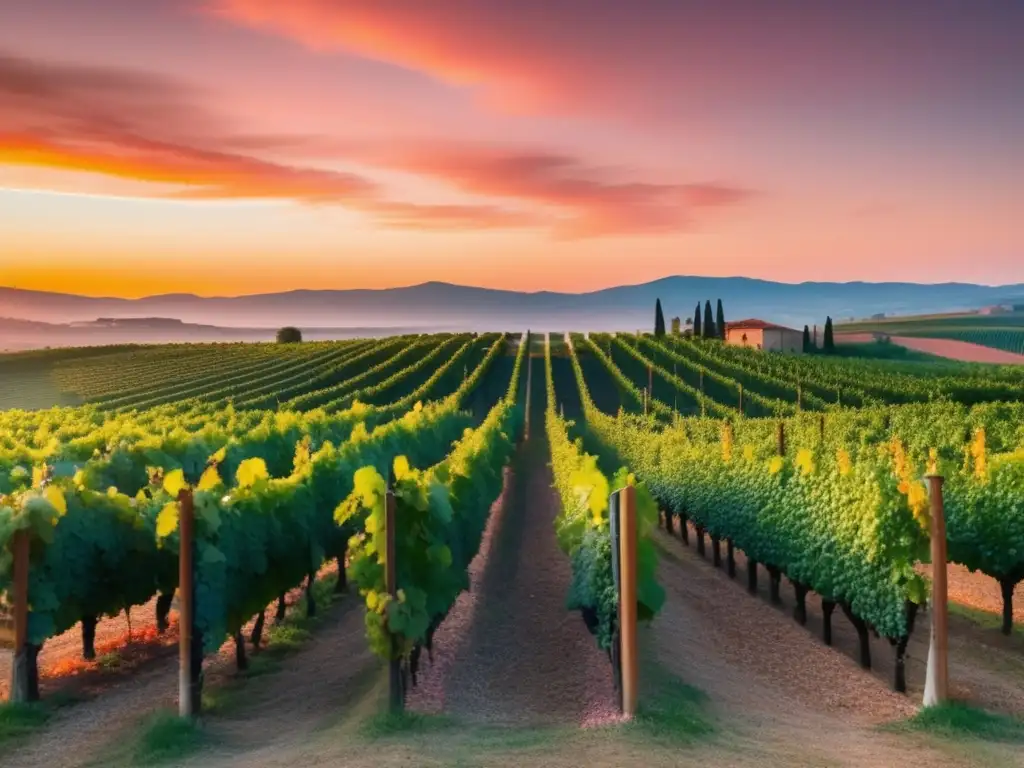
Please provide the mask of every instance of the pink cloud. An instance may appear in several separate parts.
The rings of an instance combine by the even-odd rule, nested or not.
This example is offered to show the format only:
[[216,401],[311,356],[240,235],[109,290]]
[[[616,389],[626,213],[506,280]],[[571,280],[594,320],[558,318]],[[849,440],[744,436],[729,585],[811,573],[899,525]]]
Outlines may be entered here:
[[934,100],[972,93],[980,78],[1010,87],[1006,67],[1024,68],[1024,47],[1018,44],[1024,10],[1011,4],[989,13],[918,0],[882,4],[744,0],[727,4],[685,0],[504,0],[287,0],[205,0],[209,12],[238,23],[290,37],[319,52],[341,49],[426,72],[448,83],[480,89],[485,98],[505,109],[547,112],[595,110],[627,118],[633,110],[701,116],[719,109],[734,109],[769,98],[779,104],[823,104],[835,99],[921,99],[926,92]]
[[580,159],[569,155],[539,152],[496,145],[454,145],[433,142],[416,145],[373,147],[349,147],[347,152],[362,162],[440,179],[465,192],[486,197],[513,199],[556,211],[560,217],[555,229],[562,237],[581,237],[633,233],[661,233],[690,229],[701,210],[741,204],[755,196],[753,191],[739,186],[712,182],[684,183],[655,183],[631,180],[624,171],[591,167]]
[[[637,179],[628,170],[601,168],[572,155],[516,146],[406,141],[384,145],[334,141],[320,137],[236,135],[208,108],[202,93],[175,82],[145,74],[0,57],[0,162],[86,172],[177,187],[157,194],[182,199],[286,199],[306,203],[337,204],[362,212],[386,228],[461,229],[544,228],[563,238],[575,238],[674,232],[689,230],[703,210],[743,204],[754,194],[741,186],[707,181],[656,183]],[[481,201],[436,205],[396,199],[368,176],[291,162],[289,156],[351,162],[433,179]]]

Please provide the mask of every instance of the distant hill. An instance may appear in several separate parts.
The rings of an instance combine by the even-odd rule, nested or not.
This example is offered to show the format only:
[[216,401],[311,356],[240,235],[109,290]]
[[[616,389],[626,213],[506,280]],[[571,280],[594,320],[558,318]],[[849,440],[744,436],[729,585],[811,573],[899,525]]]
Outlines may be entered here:
[[639,285],[628,285],[580,294],[549,292],[528,293],[463,286],[434,282],[408,287],[377,290],[305,290],[235,297],[200,297],[188,294],[161,295],[132,300],[0,288],[0,317],[52,323],[92,322],[99,318],[171,318],[190,324],[247,329],[271,329],[287,324],[321,329],[377,328],[505,330],[532,329],[538,331],[572,328],[599,330],[635,330],[652,324],[655,299],[660,298],[667,317],[689,317],[698,301],[723,299],[727,318],[759,317],[797,327],[822,322],[827,314],[838,320],[870,317],[873,313],[912,314],[953,311],[1024,300],[1024,284],[994,287],[962,283],[928,285],[911,283],[779,283],[751,278],[674,276]]
[[[89,346],[126,344],[148,344],[190,342],[267,342],[275,340],[276,328],[225,327],[187,323],[177,319],[163,318],[101,318],[91,321],[75,321],[68,323],[49,323],[0,317],[0,353],[47,347]],[[307,328],[302,332],[306,340],[322,340],[361,337],[376,337],[417,332],[411,329],[388,327],[377,328],[363,327],[345,328]]]

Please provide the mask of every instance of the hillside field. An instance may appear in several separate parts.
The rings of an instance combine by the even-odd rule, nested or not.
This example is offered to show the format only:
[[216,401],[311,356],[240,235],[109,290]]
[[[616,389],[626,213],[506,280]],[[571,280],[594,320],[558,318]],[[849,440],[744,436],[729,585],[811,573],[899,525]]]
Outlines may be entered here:
[[991,315],[971,314],[956,314],[895,317],[878,320],[835,324],[835,331],[839,341],[843,335],[853,334],[878,333],[894,336],[947,339],[990,347],[1017,354],[1024,354],[1024,311],[1015,311]]
[[[8,612],[13,601],[15,539],[29,538],[27,652],[40,701],[0,708],[0,766],[554,765],[756,766],[895,765],[914,760],[937,766],[1023,765],[1024,722],[1024,367],[972,365],[926,358],[777,355],[700,340],[642,334],[432,333],[303,343],[217,343],[74,348],[0,355],[0,594]],[[637,486],[641,710],[632,723],[618,716],[611,658],[618,618],[610,553],[608,495],[628,484]],[[952,707],[920,712],[928,647],[931,577],[927,475],[942,475],[948,549]],[[200,726],[176,720],[179,523],[186,496],[195,508],[196,654],[204,661]],[[383,565],[386,489],[395,498],[397,595],[387,594]],[[407,715],[386,718],[387,659],[402,662]],[[904,336],[957,321],[939,318],[891,326]]]

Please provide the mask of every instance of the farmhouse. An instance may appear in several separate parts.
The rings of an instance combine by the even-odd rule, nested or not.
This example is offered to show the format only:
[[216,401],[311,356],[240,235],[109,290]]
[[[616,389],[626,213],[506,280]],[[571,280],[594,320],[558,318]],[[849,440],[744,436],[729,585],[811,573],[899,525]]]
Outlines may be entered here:
[[803,336],[801,331],[778,325],[757,319],[748,319],[726,324],[726,343],[740,346],[746,346],[767,351],[796,352],[803,352]]

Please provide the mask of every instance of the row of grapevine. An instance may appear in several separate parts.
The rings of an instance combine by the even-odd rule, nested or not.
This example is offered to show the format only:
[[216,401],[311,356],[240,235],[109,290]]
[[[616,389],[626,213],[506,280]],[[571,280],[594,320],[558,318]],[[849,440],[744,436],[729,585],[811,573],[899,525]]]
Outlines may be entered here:
[[757,416],[790,414],[796,411],[796,405],[785,401],[766,397],[755,390],[745,389],[742,383],[721,374],[706,366],[695,365],[686,358],[676,354],[666,347],[655,344],[643,338],[616,337],[615,342],[621,347],[628,350],[646,365],[662,371],[666,376],[665,366],[659,364],[659,358],[667,358],[676,368],[681,364],[692,375],[697,375],[699,391],[706,394],[711,389],[710,397],[721,405],[729,405],[738,410],[742,405],[744,414]]
[[[891,404],[948,400],[968,405],[986,402],[1019,400],[1024,394],[1024,386],[1019,373],[1011,367],[986,366],[983,371],[976,366],[958,365],[955,375],[940,367],[918,365],[910,372],[904,368],[885,366],[883,361],[869,361],[853,359],[835,359],[828,356],[767,354],[737,346],[680,340],[675,341],[677,345],[704,346],[714,355],[727,360],[743,359],[763,367],[775,376],[782,376],[795,382],[808,381],[838,392],[838,399],[844,404],[859,404],[882,403]],[[929,375],[930,370],[943,371],[938,375]]]
[[228,373],[267,364],[279,356],[305,355],[319,350],[301,350],[293,348],[285,354],[270,345],[167,345],[155,347],[142,347],[129,352],[112,352],[87,358],[55,362],[51,371],[62,390],[74,393],[87,400],[98,400],[165,386],[170,382],[181,382],[194,379],[202,379],[212,375],[223,376]]
[[[421,648],[432,648],[433,636],[461,592],[469,588],[469,566],[478,551],[491,508],[501,493],[504,481],[503,469],[508,463],[523,427],[523,409],[517,404],[520,374],[530,343],[526,333],[519,348],[507,393],[476,430],[468,430],[443,461],[423,471],[412,468],[404,455],[395,459],[388,481],[379,467],[369,465],[356,472],[354,490],[336,512],[336,520],[344,527],[356,527],[348,546],[351,576],[363,596],[367,612],[367,634],[372,650],[382,658],[407,663],[415,685]],[[397,600],[386,588],[386,496],[390,488],[396,503],[394,540]]]
[[[140,415],[138,421],[118,418],[114,423],[95,428],[86,418],[84,435],[62,441],[53,435],[40,451],[18,446],[7,452],[0,450],[0,492],[25,487],[30,481],[32,472],[25,467],[40,462],[54,463],[58,476],[69,476],[81,468],[91,483],[101,488],[113,486],[132,494],[147,483],[151,466],[181,467],[192,473],[204,466],[208,456],[217,451],[230,478],[241,461],[252,456],[262,457],[276,477],[290,472],[295,441],[306,439],[315,447],[328,440],[336,442],[346,439],[360,423],[369,428],[393,418],[415,404],[408,400],[379,408],[355,404],[347,411],[332,415],[317,411],[306,414],[290,412],[233,412],[230,408],[209,418],[199,414],[194,422],[183,426],[179,418],[163,410],[158,418],[146,419],[150,412]],[[494,358],[493,353],[480,362],[473,375],[449,397],[452,405],[459,406],[487,371]]]
[[[617,622],[617,596],[613,585],[611,542],[608,513],[610,494],[628,484],[636,486],[638,535],[637,540],[637,614],[640,621],[651,621],[662,607],[666,595],[656,579],[657,557],[650,535],[657,524],[657,508],[643,483],[637,483],[627,468],[621,468],[609,479],[598,467],[598,457],[584,452],[580,440],[572,441],[569,432],[570,424],[557,413],[550,344],[545,344],[546,406],[546,430],[550,447],[555,485],[562,503],[562,510],[556,521],[556,531],[560,547],[571,559],[573,577],[568,602],[570,610],[579,610],[599,646],[610,653]],[[571,339],[566,335],[566,344],[571,347]]]
[[[913,567],[927,556],[924,468],[931,462],[947,479],[945,492],[950,560],[999,580],[1004,598],[1004,631],[1009,632],[1013,589],[1024,577],[1024,511],[1018,502],[1024,486],[1024,410],[1020,404],[989,403],[972,407],[943,402],[801,414],[784,419],[679,419],[671,427],[621,413],[616,419],[585,403],[588,428],[599,433],[647,482],[669,513],[691,520],[714,539],[741,548],[752,561],[764,563],[775,579],[786,574],[796,587],[800,601],[810,588],[844,609],[863,633],[869,627],[903,644],[913,607],[924,599],[923,586]],[[985,445],[989,434],[997,436],[994,445]]]
[[98,407],[111,410],[142,410],[162,404],[198,400],[215,401],[229,397],[232,393],[247,392],[255,381],[263,382],[289,375],[310,365],[329,364],[340,357],[349,355],[354,347],[362,346],[344,342],[340,344],[315,344],[299,351],[293,346],[292,350],[274,354],[277,350],[269,350],[246,365],[240,365],[224,368],[222,363],[210,365],[204,361],[203,369],[190,376],[186,370],[176,371],[172,369],[158,372],[159,377],[147,384],[138,385],[126,378],[127,386],[110,396],[93,400]]
[[[404,467],[429,467],[444,459],[454,441],[466,446],[480,444],[496,422],[510,429],[512,416],[492,419],[473,432],[470,417],[459,410],[459,398],[452,396],[442,402],[415,409],[372,430],[357,429],[337,447],[329,441],[313,452],[306,441],[292,442],[293,468],[286,477],[272,478],[263,459],[251,456],[240,462],[230,479],[222,451],[197,467],[156,470],[135,496],[96,484],[87,470],[69,479],[37,473],[31,485],[0,498],[0,591],[8,591],[12,582],[10,544],[15,531],[27,531],[31,541],[28,637],[33,659],[43,641],[80,621],[93,628],[97,618],[147,601],[158,592],[168,595],[176,588],[178,497],[189,488],[195,512],[196,631],[209,652],[231,635],[240,643],[240,627],[271,601],[315,572],[326,558],[342,556],[353,528],[336,524],[334,511],[353,492],[355,477],[365,477],[371,468],[384,473],[399,455],[406,457]],[[457,476],[463,463],[452,463],[452,470],[433,469],[435,476]],[[453,481],[452,488],[464,495],[469,487]],[[505,400],[494,413],[515,410]],[[477,455],[467,447],[464,456]],[[348,514],[346,524],[357,522]],[[161,600],[165,612],[170,602]]]

